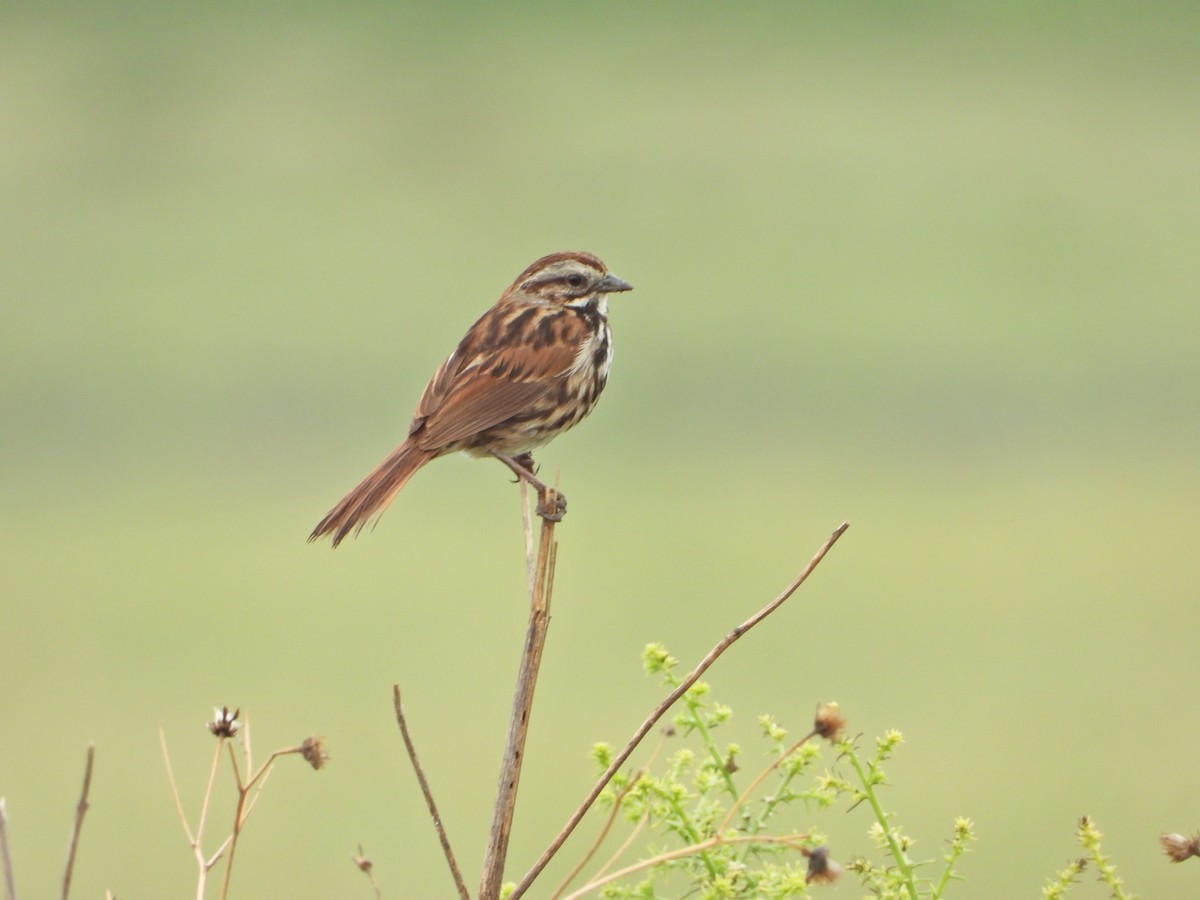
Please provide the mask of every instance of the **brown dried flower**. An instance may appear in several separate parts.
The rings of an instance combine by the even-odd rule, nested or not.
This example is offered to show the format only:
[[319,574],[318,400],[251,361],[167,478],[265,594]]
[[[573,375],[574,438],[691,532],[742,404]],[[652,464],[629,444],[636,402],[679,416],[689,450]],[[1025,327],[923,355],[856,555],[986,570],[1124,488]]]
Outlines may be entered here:
[[361,843],[358,849],[358,853],[352,857],[354,864],[362,871],[369,874],[373,868],[373,863],[371,859],[365,856]]
[[1190,838],[1177,833],[1164,833],[1159,838],[1160,844],[1171,862],[1178,863],[1194,856],[1200,856],[1200,832]]
[[829,857],[829,848],[823,845],[811,850],[805,848],[801,850],[802,854],[808,858],[808,866],[805,880],[806,884],[815,883],[832,883],[839,877],[842,871],[842,867]]
[[813,730],[815,734],[832,742],[838,740],[847,723],[845,717],[841,714],[839,705],[835,702],[819,704],[814,719]]
[[240,708],[236,709],[231,713],[226,706],[219,709],[214,708],[214,717],[206,725],[212,733],[219,738],[232,738],[240,728],[241,724],[238,720],[240,713]]
[[304,741],[300,748],[301,754],[314,770],[319,770],[325,766],[329,759],[329,754],[323,740],[320,736],[311,736]]

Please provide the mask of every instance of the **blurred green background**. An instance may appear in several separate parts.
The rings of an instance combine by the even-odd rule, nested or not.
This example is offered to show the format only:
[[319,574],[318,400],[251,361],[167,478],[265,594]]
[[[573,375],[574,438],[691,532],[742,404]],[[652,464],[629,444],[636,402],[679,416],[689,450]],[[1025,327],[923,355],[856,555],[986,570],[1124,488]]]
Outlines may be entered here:
[[[194,814],[213,747],[203,724],[214,703],[249,709],[258,754],[323,733],[334,759],[319,775],[286,759],[249,824],[234,880],[235,896],[369,897],[349,857],[362,842],[388,898],[449,896],[452,889],[391,715],[390,684],[402,683],[416,737],[471,885],[476,884],[526,610],[517,495],[500,465],[451,457],[421,472],[373,532],[334,552],[303,540],[316,520],[401,438],[421,386],[472,320],[539,254],[591,249],[637,289],[612,303],[617,363],[598,412],[539,457],[568,495],[554,611],[513,840],[510,876],[524,872],[590,784],[593,740],[623,741],[660,695],[639,671],[641,645],[660,639],[687,665],[786,584],[840,520],[853,526],[800,595],[711,669],[715,697],[736,709],[723,740],[742,743],[747,772],[763,759],[754,717],[769,711],[801,733],[818,700],[836,699],[866,740],[892,726],[906,733],[886,800],[925,858],[937,858],[956,814],[973,817],[981,840],[963,864],[963,898],[1037,897],[1044,878],[1073,858],[1076,817],[1094,816],[1131,887],[1146,897],[1195,896],[1200,865],[1167,866],[1155,836],[1200,825],[1195,769],[1200,418],[1200,8],[1195,4],[395,4],[6,4],[0,14],[0,364],[3,650],[0,654],[0,794],[7,798],[20,894],[47,897],[56,886],[88,739],[99,752],[75,895],[189,896],[195,876],[164,777],[156,729],[164,726],[185,800]],[[829,832],[839,859],[869,852],[867,809],[793,819]]]

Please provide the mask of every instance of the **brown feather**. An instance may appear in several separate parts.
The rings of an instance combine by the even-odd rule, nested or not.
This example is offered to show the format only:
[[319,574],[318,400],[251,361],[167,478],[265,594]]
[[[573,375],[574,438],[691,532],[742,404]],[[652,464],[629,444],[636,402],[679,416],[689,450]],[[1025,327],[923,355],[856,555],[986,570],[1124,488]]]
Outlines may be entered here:
[[359,532],[373,516],[380,514],[417,470],[436,455],[416,446],[413,442],[406,440],[339,502],[318,524],[308,538],[310,542],[331,533],[334,548],[352,532]]
[[413,435],[419,446],[431,451],[479,434],[526,410],[553,387],[552,381],[522,382],[505,381],[483,373],[458,383],[453,394],[454,402],[425,420],[424,427]]
[[[524,412],[561,382],[574,366],[579,348],[587,334],[586,325],[574,315],[556,310],[545,310],[542,315],[564,320],[559,327],[562,341],[537,347],[528,344],[499,346],[467,356],[477,336],[474,327],[458,350],[442,366],[447,368],[459,362],[453,379],[446,379],[441,368],[430,382],[416,414],[424,418],[412,433],[421,448],[436,451],[454,442],[482,432]],[[439,381],[447,382],[443,389]]]

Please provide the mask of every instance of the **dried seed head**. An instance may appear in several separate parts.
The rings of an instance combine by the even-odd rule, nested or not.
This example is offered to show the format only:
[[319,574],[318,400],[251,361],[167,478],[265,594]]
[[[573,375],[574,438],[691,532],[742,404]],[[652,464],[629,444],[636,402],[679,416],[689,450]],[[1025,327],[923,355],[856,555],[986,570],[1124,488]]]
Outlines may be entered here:
[[815,734],[832,742],[838,740],[847,723],[845,717],[841,714],[839,706],[836,702],[818,704],[814,721],[813,730]]
[[325,766],[329,759],[329,754],[320,736],[311,736],[304,741],[300,748],[301,754],[314,770],[319,770]]
[[214,708],[214,717],[206,725],[212,733],[219,738],[232,738],[240,728],[241,724],[238,720],[240,709],[236,709],[231,713],[226,706],[219,709]]
[[1200,856],[1200,832],[1190,838],[1177,833],[1164,833],[1159,838],[1160,844],[1171,862],[1178,863],[1194,856]]
[[372,860],[364,855],[362,845],[359,844],[358,853],[352,857],[354,864],[362,871],[369,874],[372,870],[373,864]]
[[841,866],[829,857],[829,848],[823,845],[811,850],[805,848],[801,851],[808,859],[808,866],[805,880],[806,884],[815,883],[832,883],[839,877],[842,871]]

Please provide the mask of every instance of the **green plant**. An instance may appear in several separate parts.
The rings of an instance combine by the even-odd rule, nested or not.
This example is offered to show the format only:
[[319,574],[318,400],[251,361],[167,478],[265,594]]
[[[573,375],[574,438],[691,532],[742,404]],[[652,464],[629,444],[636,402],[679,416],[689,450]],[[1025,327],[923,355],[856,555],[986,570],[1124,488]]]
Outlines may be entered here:
[[[645,765],[637,771],[617,773],[599,797],[610,814],[596,841],[568,878],[568,882],[593,860],[616,819],[625,819],[632,831],[583,886],[568,894],[565,881],[553,896],[573,900],[595,892],[603,898],[657,898],[687,894],[708,900],[748,897],[773,898],[806,897],[812,885],[837,879],[843,868],[831,858],[824,834],[814,828],[791,828],[793,807],[810,816],[844,801],[851,809],[866,801],[874,816],[868,833],[885,857],[874,863],[859,855],[847,867],[858,874],[872,897],[942,898],[956,874],[955,866],[974,838],[971,821],[959,818],[936,879],[919,879],[908,851],[913,842],[893,825],[879,798],[878,788],[887,784],[882,766],[903,740],[899,732],[890,731],[876,741],[875,755],[864,760],[852,739],[843,736],[845,722],[837,703],[819,704],[810,730],[798,740],[789,740],[787,730],[773,716],[761,715],[757,720],[769,763],[743,784],[739,760],[745,756],[739,743],[720,743],[715,734],[730,723],[734,711],[711,698],[710,684],[698,680],[681,695],[682,706]],[[645,671],[673,689],[681,684],[676,661],[661,644],[650,644],[642,652]],[[853,775],[817,770],[822,754],[817,738],[828,740]],[[610,767],[614,754],[610,745],[595,744],[590,755],[602,770]],[[646,847],[642,860],[621,863],[639,837]],[[675,736],[689,743],[670,752],[656,770],[654,763]]]

